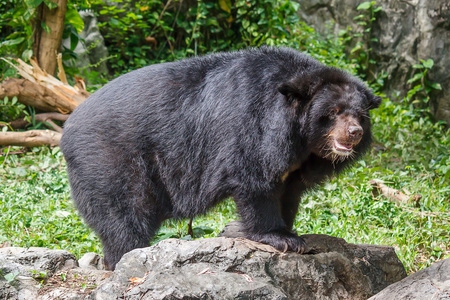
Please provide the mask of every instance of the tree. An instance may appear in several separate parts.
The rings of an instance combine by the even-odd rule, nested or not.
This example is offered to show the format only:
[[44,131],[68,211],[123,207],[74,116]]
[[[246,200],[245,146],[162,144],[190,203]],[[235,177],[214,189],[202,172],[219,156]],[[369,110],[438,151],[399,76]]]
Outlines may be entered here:
[[55,72],[57,64],[56,57],[60,50],[64,28],[64,24],[67,7],[67,0],[50,0],[43,2],[39,5],[34,25],[34,37],[33,52],[41,69],[49,74],[53,75]]

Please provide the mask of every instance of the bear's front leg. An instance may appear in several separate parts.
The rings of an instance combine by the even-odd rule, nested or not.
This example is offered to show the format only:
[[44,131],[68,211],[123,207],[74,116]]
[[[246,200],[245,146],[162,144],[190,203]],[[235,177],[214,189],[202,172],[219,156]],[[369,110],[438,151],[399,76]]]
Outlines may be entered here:
[[281,197],[281,211],[282,217],[288,229],[292,229],[296,215],[297,215],[299,205],[301,198],[301,196],[306,189],[306,187],[300,175],[300,171],[296,171],[289,176],[285,182],[285,186],[283,195]]
[[235,201],[237,205],[239,213],[242,219],[242,228],[247,238],[254,241],[268,244],[280,251],[286,252],[288,250],[303,254],[306,248],[306,244],[304,240],[296,234],[292,232],[283,219],[281,210],[281,206],[279,197],[266,195],[262,196],[250,195],[239,195],[237,198],[235,195]]

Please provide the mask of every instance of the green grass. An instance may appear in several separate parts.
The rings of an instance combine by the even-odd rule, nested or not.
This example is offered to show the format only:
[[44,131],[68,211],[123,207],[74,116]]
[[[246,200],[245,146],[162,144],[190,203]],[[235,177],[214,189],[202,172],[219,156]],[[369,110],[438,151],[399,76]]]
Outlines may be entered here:
[[[379,109],[373,112],[374,134],[378,151],[374,150],[350,170],[304,197],[295,223],[298,233],[316,233],[327,234],[343,238],[348,242],[355,243],[378,244],[394,246],[398,255],[410,274],[450,255],[450,134],[438,123],[432,123],[427,116],[407,104],[385,101]],[[86,252],[93,251],[101,254],[100,242],[93,232],[87,228],[71,203],[65,163],[59,148],[33,148],[30,152],[14,154],[20,147],[4,148],[0,161],[0,244],[26,247],[35,246],[69,250],[79,257]],[[227,222],[237,218],[232,200],[226,200],[207,215],[194,220],[193,227],[205,237],[215,236]],[[382,179],[391,187],[423,196],[418,204],[414,203],[396,204],[380,196],[376,197],[372,195],[371,179]],[[157,239],[172,237],[187,238],[187,220],[179,221],[166,221]]]
[[32,152],[16,155],[8,154],[21,148],[15,147],[4,149],[4,155],[0,157],[0,161],[3,165],[0,169],[0,225],[0,243],[7,245],[27,247],[46,247],[56,249],[65,249],[71,251],[78,257],[86,252],[93,251],[100,253],[101,249],[99,241],[93,232],[86,228],[82,220],[76,212],[70,198],[68,182],[64,159],[58,147],[53,149],[43,148],[33,148]]

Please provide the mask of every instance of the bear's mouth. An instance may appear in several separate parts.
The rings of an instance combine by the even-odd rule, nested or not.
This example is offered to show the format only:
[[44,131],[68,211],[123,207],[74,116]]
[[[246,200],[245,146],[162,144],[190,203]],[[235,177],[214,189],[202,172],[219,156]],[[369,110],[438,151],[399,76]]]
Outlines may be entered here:
[[340,142],[335,139],[333,142],[332,148],[332,152],[338,155],[343,156],[349,156],[353,151],[353,144],[351,143]]

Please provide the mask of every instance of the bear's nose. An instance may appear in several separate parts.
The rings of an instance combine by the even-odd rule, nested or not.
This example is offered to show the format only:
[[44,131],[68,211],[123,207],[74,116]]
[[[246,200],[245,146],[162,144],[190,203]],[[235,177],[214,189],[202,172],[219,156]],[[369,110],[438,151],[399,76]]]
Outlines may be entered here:
[[353,139],[359,139],[361,138],[363,134],[363,130],[361,126],[357,125],[353,125],[348,128],[348,136]]

